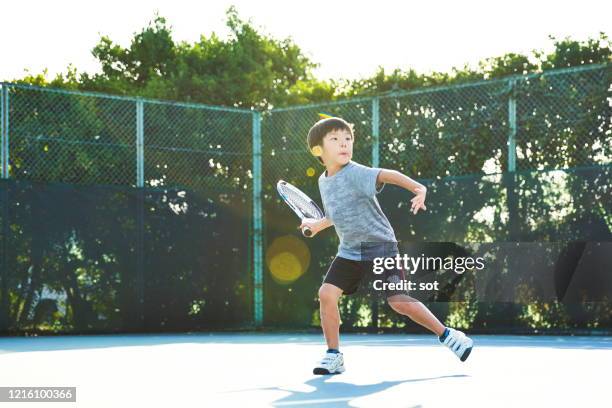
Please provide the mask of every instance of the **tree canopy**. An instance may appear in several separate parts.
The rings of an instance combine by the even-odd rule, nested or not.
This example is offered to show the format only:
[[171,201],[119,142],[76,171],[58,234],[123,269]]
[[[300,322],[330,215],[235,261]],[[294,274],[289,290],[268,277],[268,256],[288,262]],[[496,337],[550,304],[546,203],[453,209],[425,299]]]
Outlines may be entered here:
[[173,39],[172,27],[165,18],[157,13],[148,25],[134,35],[129,46],[125,49],[107,36],[102,36],[91,52],[101,64],[101,73],[79,73],[73,65],[69,65],[65,73],[61,73],[51,80],[47,80],[45,72],[26,76],[14,82],[73,89],[229,106],[251,108],[267,108],[326,101],[360,95],[372,95],[392,90],[409,89],[435,85],[449,85],[469,81],[494,78],[557,68],[612,61],[612,43],[604,32],[585,41],[549,37],[554,47],[550,53],[534,50],[528,55],[509,53],[481,61],[476,68],[465,65],[450,72],[419,73],[410,68],[397,68],[390,72],[380,66],[372,76],[355,80],[340,79],[322,80],[315,78],[314,69],[320,65],[311,61],[291,38],[277,39],[259,31],[252,22],[241,19],[236,8],[232,6],[226,11],[226,24],[231,34],[224,39],[213,33],[209,36],[202,35],[196,43],[178,42]]

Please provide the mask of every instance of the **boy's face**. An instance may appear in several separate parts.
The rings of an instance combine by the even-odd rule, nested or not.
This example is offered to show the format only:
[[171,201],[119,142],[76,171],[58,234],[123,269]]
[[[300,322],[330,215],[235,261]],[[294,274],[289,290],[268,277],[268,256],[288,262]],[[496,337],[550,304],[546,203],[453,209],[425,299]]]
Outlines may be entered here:
[[335,164],[342,165],[346,165],[351,160],[353,152],[353,136],[346,130],[336,130],[328,133],[323,139],[323,146],[321,158],[327,166]]

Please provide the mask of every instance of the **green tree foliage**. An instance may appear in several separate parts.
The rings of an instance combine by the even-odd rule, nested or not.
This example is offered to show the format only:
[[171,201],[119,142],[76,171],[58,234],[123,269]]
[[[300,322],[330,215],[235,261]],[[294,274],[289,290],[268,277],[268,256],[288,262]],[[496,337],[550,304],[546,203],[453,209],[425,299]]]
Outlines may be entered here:
[[177,42],[173,39],[172,28],[165,18],[156,14],[148,26],[135,34],[128,48],[120,46],[107,36],[102,36],[91,52],[101,64],[101,73],[78,73],[73,65],[49,82],[45,73],[26,76],[14,82],[54,87],[105,92],[115,94],[195,102],[223,106],[267,108],[334,100],[348,97],[378,94],[396,90],[409,90],[426,86],[447,85],[541,71],[557,68],[612,61],[612,43],[604,32],[585,41],[568,38],[560,39],[550,36],[554,49],[548,53],[536,50],[528,55],[509,53],[481,61],[476,68],[465,65],[447,72],[419,73],[412,69],[397,68],[389,72],[380,66],[372,76],[355,80],[335,79],[327,81],[317,79],[312,71],[320,64],[312,62],[290,38],[276,39],[260,31],[252,22],[240,19],[237,9],[232,6],[226,12],[226,24],[230,31],[228,38],[222,39],[215,32],[208,36],[202,35],[196,43]]
[[[333,93],[327,84],[319,82],[312,77],[311,71],[315,66],[290,39],[278,40],[257,31],[253,25],[240,19],[234,7],[227,11],[227,25],[230,30],[230,37],[224,40],[214,33],[208,37],[202,35],[199,41],[191,44],[185,42],[177,43],[172,39],[172,30],[165,18],[157,15],[150,24],[134,36],[128,49],[116,44],[108,37],[103,36],[91,52],[101,63],[102,74],[82,74],[77,81],[80,89],[127,95],[136,95],[153,98],[177,100],[238,107],[267,107],[273,104],[285,104],[310,100],[310,94],[314,98],[327,98]],[[73,75],[59,77],[50,85],[59,86],[72,84]],[[31,77],[31,82],[40,84],[41,76]],[[295,95],[289,90],[295,89]]]
[[600,33],[598,37],[582,41],[566,38],[560,41],[554,37],[548,37],[553,41],[554,49],[548,54],[535,49],[530,55],[524,55],[513,53],[508,53],[501,56],[488,58],[480,62],[476,69],[466,65],[460,68],[453,68],[450,73],[436,72],[429,74],[420,74],[411,69],[405,70],[395,69],[390,73],[385,72],[384,68],[380,67],[372,77],[349,81],[345,81],[340,88],[343,92],[336,97],[353,96],[367,94],[377,94],[395,90],[408,90],[420,88],[425,86],[450,85],[486,79],[500,78],[511,75],[534,73],[552,69],[598,63],[612,62],[612,43],[605,33]]

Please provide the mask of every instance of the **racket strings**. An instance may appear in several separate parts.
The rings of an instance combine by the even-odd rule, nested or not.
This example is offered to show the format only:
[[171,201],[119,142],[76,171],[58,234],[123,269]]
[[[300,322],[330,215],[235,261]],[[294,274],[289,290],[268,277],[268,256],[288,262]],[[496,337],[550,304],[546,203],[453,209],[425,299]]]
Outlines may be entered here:
[[287,198],[303,213],[305,217],[310,218],[321,218],[320,210],[315,206],[314,206],[310,200],[306,200],[302,195],[285,186],[283,190]]

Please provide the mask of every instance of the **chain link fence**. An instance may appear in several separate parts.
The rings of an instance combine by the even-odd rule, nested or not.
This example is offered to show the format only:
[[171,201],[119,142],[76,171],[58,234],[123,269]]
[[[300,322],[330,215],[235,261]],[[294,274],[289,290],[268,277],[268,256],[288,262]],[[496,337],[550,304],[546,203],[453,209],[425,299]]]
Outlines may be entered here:
[[169,181],[201,190],[218,189],[233,191],[249,191],[252,180],[252,161],[251,112],[238,110],[234,111],[160,102],[149,102],[144,104],[144,133],[145,137],[144,148],[146,183],[151,186],[164,185]]
[[507,168],[508,150],[506,146],[508,135],[508,96],[509,86],[507,81],[493,81],[478,84],[418,91],[400,95],[380,98],[381,167],[391,167],[418,178],[431,178],[483,173],[488,174],[502,171]]
[[[302,327],[318,323],[316,289],[338,243],[332,230],[315,240],[296,238],[296,218],[277,197],[275,185],[280,178],[296,185],[319,202],[317,180],[324,167],[307,151],[306,134],[322,113],[342,117],[355,126],[354,160],[365,165],[396,169],[430,186],[431,213],[438,222],[401,223],[397,228],[399,239],[451,239],[455,241],[521,239],[584,239],[584,219],[608,229],[612,221],[606,199],[610,194],[603,180],[612,162],[612,65],[594,65],[460,85],[395,92],[365,98],[276,109],[264,112],[59,90],[1,83],[2,257],[1,328],[75,331],[144,328],[152,329],[202,327],[233,322]],[[582,196],[590,181],[597,184],[598,204],[591,212],[553,210],[556,225],[577,225],[561,233],[548,223],[546,234],[537,226],[551,200],[568,198],[562,194],[555,196],[545,185],[562,187]],[[391,322],[371,299],[351,298],[342,305],[348,322],[362,328]],[[393,192],[380,201],[393,222],[410,204]],[[549,198],[530,207],[528,196],[539,189]],[[564,173],[541,173],[555,169],[570,169]],[[295,259],[282,253],[302,253]],[[494,181],[503,172],[504,182]],[[544,178],[546,182],[524,183]]]
[[243,325],[252,319],[253,286],[251,277],[252,193],[252,135],[253,113],[248,110],[130,98],[12,84],[1,84],[2,152],[0,259],[0,331],[92,332],[183,330],[219,326]]
[[103,96],[98,96],[25,86],[5,84],[2,89],[6,99],[3,109],[7,110],[6,114],[9,158],[8,175],[11,179],[50,182],[132,185],[136,185],[136,103],[132,100]]
[[611,125],[612,109],[612,65],[607,65],[548,72],[544,74],[528,76],[515,82],[515,88],[513,96],[516,106],[516,140],[517,170],[531,170],[558,169],[610,164],[612,160],[612,129]]
[[[612,66],[608,64],[581,67],[445,87],[427,88],[331,103],[272,110],[263,117],[263,184],[265,265],[263,291],[265,324],[284,326],[318,325],[317,289],[339,243],[333,231],[325,231],[314,240],[302,240],[300,246],[287,238],[295,234],[296,220],[276,195],[275,186],[278,179],[290,181],[320,203],[317,180],[323,169],[306,147],[306,134],[322,113],[341,117],[355,125],[354,160],[367,165],[398,170],[426,184],[429,189],[428,218],[408,217],[409,201],[395,189],[387,190],[379,199],[395,228],[399,241],[502,242],[506,241],[609,240],[612,223],[608,177],[612,160]],[[475,304],[454,306],[432,303],[432,309],[465,327],[483,328],[487,325],[528,329],[527,305],[479,305]],[[404,327],[405,323],[393,313],[389,314],[373,299],[365,295],[344,298],[341,305],[344,327]],[[567,328],[597,324],[597,307],[574,310],[575,318],[564,320]],[[595,195],[595,204],[586,209],[574,204],[590,195]],[[286,252],[311,254],[292,259],[282,257],[283,245]],[[554,306],[560,315],[548,313],[550,320],[540,327],[560,319],[562,306]],[[290,279],[280,271],[284,269],[296,271]]]
[[[21,85],[2,84],[7,136],[8,142],[8,173],[5,178],[43,182],[54,182],[138,186],[143,185],[155,187],[177,185],[200,189],[248,190],[250,184],[252,163],[251,111],[247,110],[109,96],[101,94],[65,91]],[[139,182],[138,167],[142,163],[143,179]]]

